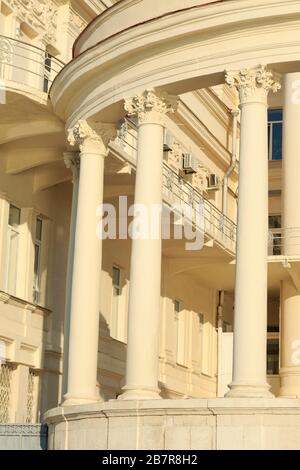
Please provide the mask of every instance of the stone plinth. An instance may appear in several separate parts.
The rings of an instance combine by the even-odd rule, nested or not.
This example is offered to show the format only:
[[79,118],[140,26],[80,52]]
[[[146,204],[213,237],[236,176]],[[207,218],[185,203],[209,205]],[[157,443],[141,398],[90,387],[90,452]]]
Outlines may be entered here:
[[81,406],[71,406],[51,410],[45,414],[45,421],[49,426],[49,449],[64,450],[84,449],[93,450],[172,450],[176,449],[189,450],[300,450],[300,399],[246,399],[220,398],[218,399],[142,401],[113,401]]

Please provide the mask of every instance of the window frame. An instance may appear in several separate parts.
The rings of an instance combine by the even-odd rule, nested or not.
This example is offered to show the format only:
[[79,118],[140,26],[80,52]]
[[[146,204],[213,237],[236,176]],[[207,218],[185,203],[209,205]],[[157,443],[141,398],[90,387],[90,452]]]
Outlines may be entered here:
[[[8,213],[7,230],[6,262],[5,279],[5,291],[9,294],[14,296],[18,295],[17,294],[18,270],[19,250],[21,231],[21,225],[22,209],[13,203],[9,203]],[[11,242],[13,233],[17,235],[17,247],[15,265],[16,275],[14,281],[14,289],[11,290],[9,284],[10,273],[11,253]],[[19,221],[16,227],[10,224],[10,212],[11,208],[17,209],[19,212]]]
[[[175,355],[175,361],[177,365],[183,367],[187,368],[186,332],[186,313],[183,307],[183,302],[175,298],[173,301],[174,314],[176,325],[176,332]],[[178,306],[178,309],[175,307]]]
[[[126,341],[126,316],[124,300],[124,287],[123,289],[124,270],[121,266],[116,263],[113,263],[111,273],[112,289],[111,304],[110,327],[110,337],[115,340],[125,344]],[[114,270],[118,270],[119,274],[119,283],[114,285]],[[118,302],[116,311],[114,311],[114,299],[117,298]],[[117,296],[114,295],[114,289],[118,289],[119,291]]]
[[[40,295],[41,291],[40,287],[41,281],[41,264],[42,254],[43,232],[43,218],[39,215],[36,219],[35,231],[34,250],[33,276],[33,303],[38,304],[40,300]],[[40,240],[37,236],[37,232],[38,222],[41,222],[41,231]],[[36,260],[36,247],[38,247],[37,273],[35,272]]]
[[283,113],[283,109],[281,108],[273,108],[268,110],[268,137],[269,141],[268,150],[268,161],[272,162],[281,161],[282,161],[282,148],[281,151],[281,158],[279,159],[274,159],[273,156],[273,152],[274,146],[273,144],[274,140],[273,135],[274,137],[274,125],[279,124],[281,124],[282,128],[282,133],[283,131],[283,114],[281,120],[273,120],[275,121],[270,120],[270,114],[272,111],[275,112],[279,112]]

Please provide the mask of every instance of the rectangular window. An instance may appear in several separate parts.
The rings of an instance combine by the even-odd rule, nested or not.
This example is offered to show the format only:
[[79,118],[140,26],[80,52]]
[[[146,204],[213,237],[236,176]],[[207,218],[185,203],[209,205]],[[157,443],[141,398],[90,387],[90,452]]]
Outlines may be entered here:
[[38,406],[39,379],[38,373],[34,370],[30,369],[28,376],[27,399],[27,410],[26,423],[30,424],[34,424],[38,422],[37,410]]
[[267,346],[267,374],[270,375],[279,375],[279,339],[268,339]]
[[0,367],[0,423],[10,423],[10,415],[11,393],[11,388],[12,370],[9,365],[3,364]]
[[186,333],[185,316],[185,312],[182,308],[182,303],[176,299],[174,302],[174,310],[176,325],[176,360],[177,364],[184,366],[186,365],[186,343],[185,339]]
[[44,80],[43,91],[46,93],[48,93],[50,86],[51,75],[52,67],[52,55],[47,52],[46,50],[45,54],[44,63]]
[[282,160],[282,152],[283,130],[283,112],[280,108],[276,110],[269,110],[268,115],[268,133],[269,155],[269,161],[277,161]]
[[39,302],[40,294],[40,268],[41,252],[42,238],[43,222],[41,218],[37,218],[36,223],[35,243],[34,246],[34,275],[33,296],[33,300],[36,304],[37,303]]
[[118,340],[120,339],[119,331],[120,313],[120,307],[122,291],[121,278],[121,270],[119,267],[113,266],[112,275],[112,307],[111,330],[111,337]]
[[269,247],[268,254],[271,256],[280,256],[282,253],[282,244],[283,240],[282,235],[282,222],[281,215],[273,215],[269,216]]
[[6,289],[8,293],[12,295],[16,295],[17,276],[18,270],[17,266],[18,262],[18,255],[20,232],[20,228],[21,210],[15,206],[11,204],[9,208],[8,233],[7,260]]

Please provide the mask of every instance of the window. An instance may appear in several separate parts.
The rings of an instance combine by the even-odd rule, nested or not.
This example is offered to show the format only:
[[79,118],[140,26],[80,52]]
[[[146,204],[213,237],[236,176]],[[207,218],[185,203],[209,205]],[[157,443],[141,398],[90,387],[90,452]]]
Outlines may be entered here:
[[33,300],[36,304],[37,303],[39,302],[40,292],[40,267],[41,253],[42,235],[43,223],[42,219],[38,218],[37,217],[36,224],[35,242],[34,247],[34,275],[33,296]]
[[186,348],[185,339],[185,313],[183,309],[182,310],[182,305],[180,301],[176,300],[174,302],[174,309],[176,325],[176,360],[177,364],[184,366],[186,365],[186,361],[185,346]]
[[270,375],[279,375],[279,339],[268,339],[267,348],[267,374]]
[[11,388],[12,370],[9,365],[3,364],[0,367],[0,423],[8,423],[10,420],[10,415],[11,393]]
[[111,332],[111,336],[119,341],[120,338],[119,332],[120,314],[120,303],[122,293],[121,280],[121,270],[119,267],[113,266],[112,275],[112,284],[113,288],[112,297],[112,311]]
[[30,369],[28,375],[27,399],[27,406],[26,423],[30,424],[34,424],[38,421],[37,410],[38,400],[39,378],[37,371]]
[[20,228],[21,210],[13,205],[10,205],[9,209],[8,232],[7,260],[6,289],[8,293],[12,295],[16,295],[17,274],[18,270],[17,268],[18,260],[18,253],[20,233]]
[[52,55],[47,52],[46,50],[45,54],[44,65],[44,80],[43,91],[46,93],[48,93],[51,76],[52,66]]
[[276,110],[269,110],[268,115],[268,134],[269,156],[269,161],[275,161],[282,160],[282,150],[283,128],[283,112],[280,108]]
[[279,215],[271,215],[273,216],[269,216],[269,255],[272,256],[278,256],[282,254],[282,225],[281,216]]

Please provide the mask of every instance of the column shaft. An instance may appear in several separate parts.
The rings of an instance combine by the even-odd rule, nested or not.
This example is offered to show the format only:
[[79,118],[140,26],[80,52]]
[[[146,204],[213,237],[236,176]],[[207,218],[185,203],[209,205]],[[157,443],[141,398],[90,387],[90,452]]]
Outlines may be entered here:
[[140,399],[159,399],[158,378],[158,360],[160,313],[162,243],[161,234],[161,211],[159,215],[157,236],[152,236],[151,231],[155,226],[155,220],[150,221],[151,211],[156,208],[162,209],[163,140],[164,116],[168,110],[164,100],[155,95],[153,91],[147,91],[138,99],[134,99],[127,104],[127,110],[132,114],[137,114],[139,119],[137,168],[135,192],[135,207],[138,212],[141,204],[148,215],[149,226],[144,228],[144,237],[132,240],[130,283],[129,314],[127,359],[126,372],[126,385],[120,398],[129,400]]
[[70,225],[68,260],[67,271],[66,292],[65,309],[64,332],[64,344],[63,367],[62,392],[62,399],[67,392],[67,382],[68,374],[69,352],[70,325],[71,311],[71,300],[72,286],[73,270],[75,247],[75,238],[76,226],[79,185],[79,173],[80,157],[78,152],[65,152],[64,157],[66,166],[72,170],[73,176],[73,182],[72,201]]
[[[284,254],[287,256],[300,257],[300,214],[299,210],[300,190],[298,170],[300,165],[300,148],[299,133],[300,111],[300,73],[293,73],[285,76],[284,85],[284,124],[283,147],[283,189],[282,208],[284,236]],[[280,349],[281,353],[280,362],[280,373],[281,383],[280,396],[291,397],[300,396],[300,291],[291,278],[283,281],[282,285],[281,294]],[[295,275],[299,277],[299,267],[294,263],[291,269]]]
[[68,376],[68,387],[64,405],[70,405],[93,402],[99,400],[99,395],[96,390],[98,353],[99,327],[99,307],[100,301],[99,294],[100,290],[99,286],[102,264],[102,242],[96,235],[97,221],[96,216],[98,207],[103,201],[104,160],[107,153],[107,149],[102,137],[89,127],[85,121],[81,121],[70,133],[70,143],[79,143],[81,152],[80,157],[80,170],[75,241],[74,258],[72,282],[70,326]]
[[269,389],[266,379],[267,307],[267,266],[268,244],[268,153],[267,130],[267,97],[269,89],[274,87],[274,83],[264,68],[260,67],[252,70],[240,72],[228,77],[228,82],[232,85],[236,85],[240,93],[241,105],[241,139],[238,214],[237,245],[235,301],[233,382],[230,387],[229,397],[265,397],[270,396]]

